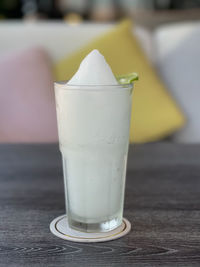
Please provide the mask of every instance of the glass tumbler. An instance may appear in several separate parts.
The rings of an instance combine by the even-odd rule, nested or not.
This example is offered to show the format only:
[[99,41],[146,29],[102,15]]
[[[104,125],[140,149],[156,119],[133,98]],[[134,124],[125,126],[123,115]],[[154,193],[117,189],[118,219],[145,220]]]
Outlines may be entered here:
[[62,156],[66,207],[69,226],[74,229],[84,232],[106,232],[114,229],[122,223],[127,159],[132,99],[133,84],[123,85],[104,85],[92,86],[94,85],[82,86],[68,85],[61,82],[55,84],[56,107],[59,139],[59,145]]

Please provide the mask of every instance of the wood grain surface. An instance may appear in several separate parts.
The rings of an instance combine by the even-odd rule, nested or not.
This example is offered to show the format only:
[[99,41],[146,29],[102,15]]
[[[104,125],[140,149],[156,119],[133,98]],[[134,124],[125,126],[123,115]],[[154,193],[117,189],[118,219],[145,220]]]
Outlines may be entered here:
[[132,223],[132,232],[121,239],[104,243],[88,244],[74,243],[62,240],[52,235],[49,230],[49,224],[55,217],[65,213],[61,160],[57,145],[0,145],[0,266],[16,267],[27,266],[64,267],[71,266],[89,267],[102,266],[173,266],[200,266],[200,145],[175,145],[167,143],[139,145],[130,148],[127,175],[125,210],[124,214]]

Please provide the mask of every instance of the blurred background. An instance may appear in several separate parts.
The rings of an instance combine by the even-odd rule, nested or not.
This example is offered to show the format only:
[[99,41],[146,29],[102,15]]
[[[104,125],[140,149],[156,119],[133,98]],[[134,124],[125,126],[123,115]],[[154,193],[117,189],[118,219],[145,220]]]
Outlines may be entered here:
[[[56,120],[53,87],[53,80],[64,79],[69,79],[83,57],[94,48],[97,48],[103,53],[116,74],[134,71],[139,72],[140,80],[136,85],[131,132],[131,142],[144,143],[166,139],[171,142],[195,143],[200,142],[200,110],[199,106],[200,88],[199,82],[200,72],[200,0],[55,0],[0,0],[0,142],[57,142]],[[128,26],[121,22],[124,18],[129,19]]]
[[1,20],[12,19],[20,19],[24,20],[28,19],[33,20],[52,20],[52,19],[68,21],[103,21],[105,22],[114,21],[125,16],[129,16],[139,23],[148,27],[153,28],[160,24],[177,21],[189,20],[198,20],[200,15],[200,0],[182,0],[184,1],[176,0],[0,0],[0,16]]

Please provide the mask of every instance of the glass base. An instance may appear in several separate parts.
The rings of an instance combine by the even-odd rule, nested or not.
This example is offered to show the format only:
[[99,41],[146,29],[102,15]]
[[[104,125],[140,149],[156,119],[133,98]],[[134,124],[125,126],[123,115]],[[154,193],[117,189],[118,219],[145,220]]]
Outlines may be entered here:
[[122,222],[123,221],[118,219],[120,218],[115,218],[109,221],[107,221],[99,223],[85,223],[68,218],[68,222],[70,227],[73,229],[83,232],[91,232],[95,233],[102,232],[107,232],[113,230],[119,226]]

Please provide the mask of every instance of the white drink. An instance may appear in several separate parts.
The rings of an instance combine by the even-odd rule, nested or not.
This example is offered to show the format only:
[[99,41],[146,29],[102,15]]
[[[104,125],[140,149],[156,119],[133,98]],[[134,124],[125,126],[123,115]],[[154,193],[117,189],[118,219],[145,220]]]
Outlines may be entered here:
[[57,114],[60,148],[62,154],[63,160],[66,200],[68,218],[70,226],[85,231],[106,231],[114,228],[121,224],[123,212],[124,189],[125,185],[126,166],[129,138],[129,129],[131,109],[131,94],[132,88],[130,85],[124,86],[116,84],[112,85],[74,85],[69,83],[63,85],[59,84],[55,85]]

